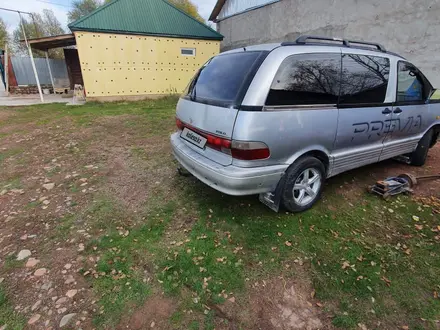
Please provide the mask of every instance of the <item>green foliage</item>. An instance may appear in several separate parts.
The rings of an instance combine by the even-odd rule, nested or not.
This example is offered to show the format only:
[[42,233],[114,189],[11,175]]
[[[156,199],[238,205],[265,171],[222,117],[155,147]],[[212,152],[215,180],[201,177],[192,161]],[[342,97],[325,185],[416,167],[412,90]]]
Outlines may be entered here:
[[18,268],[22,266],[23,266],[23,261],[16,260],[16,256],[14,255],[8,255],[5,259],[3,267],[4,270],[8,270]]
[[130,125],[137,125],[134,127],[145,130],[145,122],[154,128],[154,133],[158,134],[169,128],[171,122],[174,128],[175,105],[178,99],[174,95],[156,100],[147,100],[139,102],[115,102],[109,103],[89,102],[83,106],[72,106],[66,107],[65,105],[53,104],[38,105],[25,107],[18,107],[14,109],[19,115],[0,122],[0,127],[7,125],[27,122],[32,121],[43,121],[47,124],[51,123],[64,117],[69,117],[74,120],[77,124],[85,126],[92,125],[95,119],[104,116],[118,116],[126,114],[135,115],[141,117],[134,123],[130,123]]
[[198,9],[196,5],[190,0],[169,0],[169,2],[173,4],[175,6],[188,14],[203,23],[205,23],[205,21],[201,16],[198,11]]
[[100,1],[102,0],[76,0],[72,1],[72,7],[73,7],[68,13],[68,20],[70,23],[75,21],[82,17],[87,15],[94,11],[95,10],[104,3],[106,3],[110,1],[111,0]]
[[234,254],[232,247],[228,242],[228,235],[218,235],[213,229],[209,223],[202,220],[194,225],[188,242],[184,243],[179,247],[171,251],[163,262],[160,268],[165,270],[161,275],[166,291],[172,293],[177,293],[183,287],[188,287],[198,294],[199,300],[196,305],[200,306],[210,300],[217,302],[222,302],[222,297],[218,295],[224,292],[242,288],[244,283],[243,272],[243,261]]
[[21,148],[15,148],[11,149],[0,152],[0,163],[1,165],[3,161],[10,157],[16,156],[21,154],[23,151],[23,149]]
[[[274,214],[267,210],[254,199],[239,198],[224,196],[220,199],[217,191],[202,189],[202,184],[192,182],[190,190],[185,191],[185,197],[198,202],[202,216],[211,215],[210,221],[201,220],[192,228],[200,236],[199,227],[210,240],[220,243],[220,237],[214,237],[212,233],[230,233],[229,245],[222,243],[215,251],[209,246],[201,248],[211,258],[205,258],[196,266],[211,269],[207,276],[212,276],[212,283],[217,278],[227,285],[223,288],[228,292],[240,287],[240,277],[259,278],[265,275],[270,276],[289,265],[289,269],[300,261],[308,266],[317,298],[328,303],[327,307],[336,315],[333,323],[340,327],[350,328],[359,323],[370,324],[371,320],[382,320],[394,325],[404,322],[412,328],[418,326],[429,327],[430,323],[422,323],[420,319],[435,320],[440,317],[440,300],[433,298],[433,292],[438,290],[438,275],[440,271],[440,246],[436,240],[437,228],[439,217],[431,212],[431,208],[422,208],[406,197],[401,197],[388,203],[367,194],[357,201],[346,202],[340,195],[333,194],[338,184],[328,185],[325,194],[326,199],[307,212],[300,214]],[[181,253],[167,265],[170,270],[165,273],[165,289],[169,288],[168,282],[177,283],[179,287],[192,285],[191,278],[197,277],[190,261],[183,264]],[[212,264],[212,255],[225,254],[234,248],[233,243],[242,249],[234,258],[241,258],[243,265],[262,265],[235,269],[239,272],[231,274],[232,264],[221,275]],[[416,214],[422,223],[417,223],[411,218]],[[337,209],[330,211],[328,205],[338,205]],[[194,244],[193,239],[185,248]],[[407,315],[403,321],[400,315]],[[216,293],[216,288],[211,288]]]
[[8,33],[6,24],[2,18],[0,16],[0,49],[4,50],[5,48],[5,44],[9,42],[10,37]]
[[[166,226],[170,220],[174,209],[174,205],[170,204],[163,208],[156,210],[148,223],[128,231],[115,230],[113,226],[119,222],[110,220],[105,236],[89,244],[90,254],[96,249],[101,256],[96,269],[97,274],[92,280],[94,289],[99,296],[100,313],[94,320],[95,324],[99,326],[112,326],[118,323],[124,313],[143,303],[149,295],[151,290],[147,280],[148,275],[144,272],[146,257],[157,250],[157,245],[162,237]],[[110,212],[120,218],[124,213],[105,201],[89,212],[94,217],[109,218]]]
[[0,328],[6,325],[5,329],[20,330],[24,329],[25,325],[24,319],[16,313],[12,307],[9,303],[6,293],[2,287],[0,287]]
[[[27,15],[22,15],[24,29],[26,34],[27,39],[38,38],[57,35],[66,33],[65,32],[61,24],[54,14],[52,10],[44,9],[42,15],[38,13],[32,13],[31,17],[24,17]],[[19,40],[24,40],[24,37],[21,25],[18,25],[13,32],[14,52],[19,55],[28,56],[28,51],[26,45]],[[48,51],[50,58],[63,58],[63,49],[52,49]],[[34,56],[39,57],[43,57],[44,53],[40,51],[33,51]]]
[[[9,189],[19,189],[23,188],[22,185],[20,176],[17,176],[10,178],[6,181],[2,182],[0,182],[0,189],[6,188]],[[0,164],[1,162],[1,158],[2,156],[0,154]]]
[[62,34],[66,33],[65,32],[60,22],[57,18],[52,10],[47,9],[43,9],[42,22],[41,26],[39,27],[42,32],[43,36],[54,36]]

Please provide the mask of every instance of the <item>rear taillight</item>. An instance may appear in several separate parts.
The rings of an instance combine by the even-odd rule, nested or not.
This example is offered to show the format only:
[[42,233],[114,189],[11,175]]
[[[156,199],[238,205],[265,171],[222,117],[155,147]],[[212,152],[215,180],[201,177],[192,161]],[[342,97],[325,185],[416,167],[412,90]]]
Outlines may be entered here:
[[231,142],[230,140],[215,136],[208,134],[204,134],[207,139],[207,146],[227,154],[231,154],[231,149],[230,151],[231,146]]
[[262,142],[257,142],[237,141],[233,140],[231,144],[231,154],[233,158],[243,160],[259,160],[269,158],[270,154],[270,151],[267,145]]
[[179,130],[183,130],[185,126],[184,125],[184,124],[181,120],[176,117],[176,124]]
[[233,158],[241,160],[257,160],[266,159],[270,157],[270,151],[268,147],[265,143],[261,142],[247,141],[239,141],[226,139],[218,136],[207,133],[184,123],[180,119],[176,118],[176,124],[179,130],[182,130],[186,127],[191,130],[201,135],[207,139],[206,146],[232,156]]

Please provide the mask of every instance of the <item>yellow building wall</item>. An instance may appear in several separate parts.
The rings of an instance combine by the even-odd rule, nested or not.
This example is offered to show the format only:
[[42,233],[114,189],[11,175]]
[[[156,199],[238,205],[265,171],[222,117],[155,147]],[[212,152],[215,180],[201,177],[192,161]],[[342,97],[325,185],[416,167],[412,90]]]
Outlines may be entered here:
[[[213,41],[189,39],[130,35],[84,32],[74,32],[77,46],[86,93],[88,98],[94,98],[151,95],[163,95],[183,92],[190,80],[201,66],[209,59],[220,52],[220,41]],[[181,56],[181,48],[196,48],[196,56]]]

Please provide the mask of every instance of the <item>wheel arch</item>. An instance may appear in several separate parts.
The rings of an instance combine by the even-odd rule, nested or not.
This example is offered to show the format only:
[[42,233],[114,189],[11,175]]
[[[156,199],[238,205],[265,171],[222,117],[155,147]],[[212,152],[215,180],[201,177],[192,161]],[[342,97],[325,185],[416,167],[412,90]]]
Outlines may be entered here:
[[298,152],[290,158],[289,159],[288,163],[289,163],[291,167],[298,159],[310,156],[310,157],[314,157],[321,161],[323,164],[326,170],[326,176],[328,176],[330,169],[330,158],[329,153],[326,149],[318,147],[314,147],[307,150],[303,150],[299,152]]
[[432,126],[427,131],[427,132],[431,129],[433,130],[433,134],[432,139],[430,143],[430,148],[434,146],[436,143],[440,133],[440,123],[436,123]]

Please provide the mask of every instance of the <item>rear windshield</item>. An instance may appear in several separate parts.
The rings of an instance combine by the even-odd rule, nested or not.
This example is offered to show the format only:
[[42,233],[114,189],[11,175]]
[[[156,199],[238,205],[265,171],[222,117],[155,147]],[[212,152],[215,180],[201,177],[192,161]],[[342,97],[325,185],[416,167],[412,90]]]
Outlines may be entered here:
[[241,52],[217,56],[213,58],[202,67],[191,83],[188,90],[188,95],[193,101],[205,103],[210,103],[220,105],[236,105],[241,95],[241,91],[249,86],[251,80],[262,61],[263,52]]

